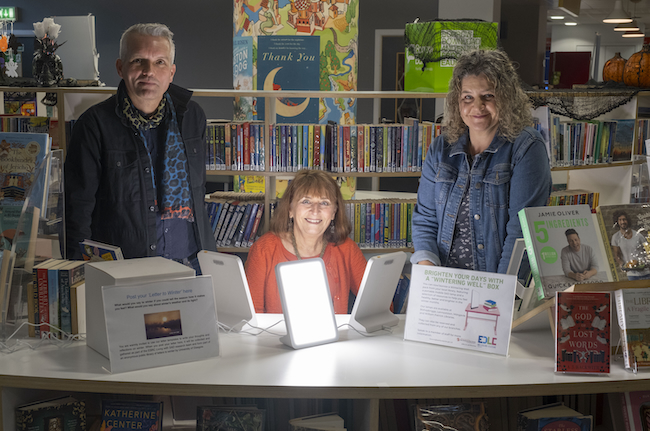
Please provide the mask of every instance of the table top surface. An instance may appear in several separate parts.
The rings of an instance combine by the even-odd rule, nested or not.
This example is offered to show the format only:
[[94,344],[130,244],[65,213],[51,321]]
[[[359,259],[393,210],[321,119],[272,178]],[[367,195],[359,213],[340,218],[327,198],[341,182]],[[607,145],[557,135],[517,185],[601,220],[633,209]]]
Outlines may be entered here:
[[609,375],[592,375],[558,374],[554,373],[554,342],[550,328],[513,332],[508,357],[425,343],[403,340],[404,315],[391,333],[382,330],[365,337],[346,325],[350,316],[337,316],[340,335],[339,342],[298,350],[294,350],[282,344],[278,337],[285,334],[283,315],[257,315],[258,328],[271,328],[265,332],[245,326],[242,333],[219,333],[220,356],[206,360],[114,374],[107,373],[109,360],[79,341],[63,348],[52,345],[41,345],[33,350],[25,348],[11,353],[0,353],[0,387],[55,389],[100,392],[184,395],[313,398],[428,398],[517,396],[615,392],[650,389],[650,370],[636,375],[624,369],[622,359],[614,360]]

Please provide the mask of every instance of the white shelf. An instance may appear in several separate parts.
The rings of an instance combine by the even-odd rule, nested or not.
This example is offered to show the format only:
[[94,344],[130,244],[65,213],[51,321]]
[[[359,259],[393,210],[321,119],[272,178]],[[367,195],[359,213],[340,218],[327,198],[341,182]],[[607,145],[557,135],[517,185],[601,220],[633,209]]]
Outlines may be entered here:
[[[208,360],[112,375],[104,371],[109,361],[80,342],[68,348],[49,346],[0,355],[0,382],[5,430],[13,430],[13,391],[20,393],[22,388],[85,392],[182,395],[223,397],[370,399],[408,399],[529,396],[615,392],[650,389],[650,373],[635,375],[624,370],[621,362],[612,362],[612,372],[608,376],[555,374],[553,338],[550,329],[513,333],[509,357],[403,340],[403,315],[400,324],[389,334],[364,337],[346,327],[340,330],[340,342],[294,351],[280,343],[279,336],[265,333],[259,336],[231,333],[220,333],[221,356]],[[258,315],[258,327],[267,327],[282,319],[282,315]],[[284,334],[285,330],[282,324],[272,328],[273,333]],[[338,316],[339,324],[347,321],[348,316]]]

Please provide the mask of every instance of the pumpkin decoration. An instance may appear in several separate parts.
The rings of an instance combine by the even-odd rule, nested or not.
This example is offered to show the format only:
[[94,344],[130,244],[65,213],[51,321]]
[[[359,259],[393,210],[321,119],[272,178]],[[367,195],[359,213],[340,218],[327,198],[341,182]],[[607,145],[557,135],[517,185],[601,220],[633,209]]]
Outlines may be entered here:
[[614,57],[606,61],[603,70],[602,76],[604,81],[608,81],[623,82],[623,74],[626,62],[626,59],[621,57],[620,52],[616,52]]
[[650,87],[650,45],[644,45],[641,51],[632,54],[625,64],[624,73],[624,83],[629,86],[640,87]]

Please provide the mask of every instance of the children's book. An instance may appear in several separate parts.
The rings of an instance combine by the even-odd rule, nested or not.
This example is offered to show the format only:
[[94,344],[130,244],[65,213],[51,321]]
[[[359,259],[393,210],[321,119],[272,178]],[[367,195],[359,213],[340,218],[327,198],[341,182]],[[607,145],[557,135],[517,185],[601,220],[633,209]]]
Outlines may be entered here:
[[565,406],[563,403],[559,402],[520,411],[517,415],[517,431],[539,431],[549,430],[593,431],[593,417],[590,415],[583,415],[577,411]]
[[39,174],[38,169],[44,167],[43,162],[50,150],[50,136],[46,133],[20,133],[0,132],[0,205],[22,205],[29,192],[30,200],[30,205],[43,209],[47,193],[46,189],[47,177],[44,172]]
[[108,260],[106,261],[120,260],[124,259],[124,257],[120,247],[87,239],[79,243],[82,256],[84,261],[91,261],[91,262]]
[[615,281],[625,281],[650,276],[650,259],[648,253],[650,249],[647,243],[647,239],[650,232],[650,204],[636,203],[638,204],[600,205],[596,213],[604,250],[606,251],[607,261]]
[[609,373],[610,369],[611,310],[611,294],[607,292],[556,292],[556,317],[555,321],[556,333],[556,372],[577,373]]
[[521,209],[519,216],[530,265],[539,299],[552,298],[557,291],[562,291],[577,283],[594,283],[612,281],[599,233],[588,204],[556,207],[533,207]]
[[135,430],[150,431],[162,431],[162,426],[163,406],[162,402],[148,401],[132,401],[102,400],[102,419],[100,431],[131,431]]
[[615,291],[615,297],[618,322],[621,333],[621,340],[623,347],[624,361],[626,369],[635,369],[638,367],[650,367],[650,288],[630,288],[628,289],[620,289]]

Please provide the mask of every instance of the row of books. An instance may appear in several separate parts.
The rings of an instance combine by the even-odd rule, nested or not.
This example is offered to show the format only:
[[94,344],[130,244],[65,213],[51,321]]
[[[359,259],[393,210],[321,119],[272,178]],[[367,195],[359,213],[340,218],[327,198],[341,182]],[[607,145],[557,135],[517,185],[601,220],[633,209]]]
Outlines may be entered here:
[[550,160],[552,167],[560,167],[599,164],[630,160],[633,152],[635,132],[635,119],[608,120],[598,121],[563,121],[559,116],[552,116],[548,141]]
[[[409,124],[388,125],[284,124],[268,125],[269,172],[295,172],[303,168],[321,169],[333,172],[413,172],[420,171],[429,146],[434,138],[441,133],[441,125],[409,119]],[[220,123],[208,122],[208,143],[206,169],[214,170],[265,171],[265,148],[264,125],[256,123]]]
[[0,116],[0,131],[5,132],[16,132],[39,133],[48,133],[50,129],[50,117],[22,116],[8,116]]
[[264,210],[264,201],[252,201],[226,200],[222,202],[208,201],[205,203],[211,225],[214,233],[214,237],[218,247],[251,247],[258,234]]
[[561,190],[552,192],[549,198],[547,205],[552,206],[572,205],[587,204],[591,209],[591,211],[595,213],[599,203],[599,192],[590,192],[586,190],[575,189],[573,190]]
[[35,327],[30,325],[29,336],[40,337],[47,331],[57,336],[62,335],[53,328],[57,328],[68,334],[78,334],[77,299],[77,288],[85,282],[84,261],[71,261],[59,259],[50,259],[33,266],[32,281],[28,291],[28,322],[34,324],[49,324],[52,328],[45,325]]
[[[86,402],[69,395],[56,398],[43,400],[21,405],[15,408],[16,431],[84,431],[89,428],[104,431],[163,430],[163,402],[159,401],[120,399],[105,399],[101,401],[101,418],[97,418],[97,422],[88,422],[87,410],[93,410],[91,406],[86,406]],[[217,431],[221,430],[244,431],[262,431],[268,428],[267,422],[271,415],[267,415],[267,409],[258,408],[256,404],[230,404],[226,405],[196,405],[196,431]],[[345,431],[344,418],[333,412],[289,419],[289,429],[293,431],[324,430]]]
[[415,205],[414,201],[409,202],[388,199],[371,201],[349,201],[345,203],[348,216],[353,227],[350,237],[362,248],[399,248],[412,247],[411,226],[412,213]]

